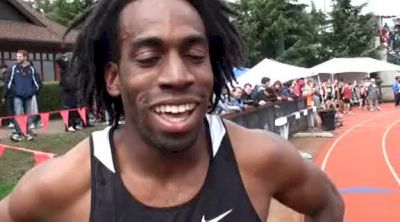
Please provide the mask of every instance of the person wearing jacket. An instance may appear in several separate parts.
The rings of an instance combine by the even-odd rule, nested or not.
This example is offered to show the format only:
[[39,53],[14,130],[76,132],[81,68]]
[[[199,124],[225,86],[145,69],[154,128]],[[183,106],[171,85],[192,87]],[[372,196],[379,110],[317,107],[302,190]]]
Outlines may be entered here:
[[395,79],[395,81],[392,87],[395,99],[395,107],[398,107],[400,104],[400,76],[396,76]]
[[[36,70],[28,60],[28,55],[27,51],[23,50],[17,50],[17,63],[15,64],[9,69],[5,83],[4,91],[3,95],[6,96],[11,93],[13,97],[14,107],[14,111],[15,115],[20,115],[31,114],[32,108],[32,99],[38,92],[41,86],[41,82],[38,74]],[[27,135],[24,135],[23,134],[19,125],[17,121],[14,121],[15,127],[16,132],[11,135],[11,140],[18,142],[22,140],[24,136],[25,136],[27,140],[33,140],[34,133],[29,128],[32,118],[28,118],[28,122],[27,126],[28,131]]]

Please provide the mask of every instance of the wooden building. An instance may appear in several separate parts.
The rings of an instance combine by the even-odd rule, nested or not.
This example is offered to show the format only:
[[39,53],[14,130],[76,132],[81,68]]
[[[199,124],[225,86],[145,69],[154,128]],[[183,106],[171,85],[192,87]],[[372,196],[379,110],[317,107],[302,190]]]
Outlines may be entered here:
[[73,42],[77,35],[74,31],[63,40],[63,34],[67,28],[48,19],[22,0],[0,0],[0,64],[4,64],[11,65],[15,63],[16,55],[16,50],[23,49],[29,51],[29,59],[34,65],[41,75],[43,81],[53,81],[59,79],[59,71],[54,61],[56,57],[63,53],[72,49]]

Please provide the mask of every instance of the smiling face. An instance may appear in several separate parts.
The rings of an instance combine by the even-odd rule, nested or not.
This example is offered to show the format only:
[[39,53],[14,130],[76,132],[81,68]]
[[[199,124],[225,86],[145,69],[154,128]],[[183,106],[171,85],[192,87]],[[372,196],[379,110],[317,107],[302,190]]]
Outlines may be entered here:
[[17,62],[21,64],[27,61],[27,56],[22,53],[18,52],[16,55],[16,58]]
[[212,93],[213,83],[213,75],[209,57],[209,51],[205,28],[197,11],[186,0],[174,0],[170,1],[156,0],[137,0],[128,4],[122,11],[120,17],[120,59],[119,64],[108,64],[106,71],[106,80],[108,92],[113,96],[121,96],[123,102],[127,127],[134,129],[140,136],[143,141],[152,147],[165,151],[174,152],[180,151],[190,148],[195,142],[203,125],[202,122],[207,111]]

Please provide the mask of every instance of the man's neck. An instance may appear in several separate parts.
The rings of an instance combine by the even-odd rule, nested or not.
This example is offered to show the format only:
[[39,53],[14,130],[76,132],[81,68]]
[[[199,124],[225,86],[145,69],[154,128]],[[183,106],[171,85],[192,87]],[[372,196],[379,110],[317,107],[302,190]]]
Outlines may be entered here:
[[163,152],[152,147],[147,144],[141,139],[136,130],[131,130],[126,126],[114,134],[114,142],[118,161],[119,169],[127,171],[133,171],[148,177],[155,177],[166,180],[177,177],[190,171],[199,165],[209,161],[209,155],[207,138],[203,129],[193,145],[193,146],[179,153],[172,153]]
[[20,63],[22,67],[27,67],[31,64],[27,61]]

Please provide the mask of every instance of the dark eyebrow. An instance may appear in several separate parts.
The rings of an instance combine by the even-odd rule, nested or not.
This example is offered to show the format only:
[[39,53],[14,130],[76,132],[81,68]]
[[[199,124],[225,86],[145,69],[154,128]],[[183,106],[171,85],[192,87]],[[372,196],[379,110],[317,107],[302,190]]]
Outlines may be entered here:
[[197,44],[206,45],[208,44],[208,42],[207,38],[202,35],[198,35],[194,34],[196,35],[190,35],[184,38],[183,41],[183,45],[185,46],[189,46]]
[[133,49],[137,49],[143,47],[159,47],[163,45],[163,41],[160,38],[156,37],[145,37],[143,38],[137,38],[133,40],[130,44],[130,48]]
[[[161,38],[157,37],[144,37],[142,38],[137,38],[133,40],[130,44],[130,48],[133,49],[137,49],[143,47],[161,47],[164,45],[164,41]],[[208,42],[207,38],[202,35],[193,34],[188,36],[184,37],[182,44],[183,47],[189,47],[196,44],[206,45],[209,43]]]

